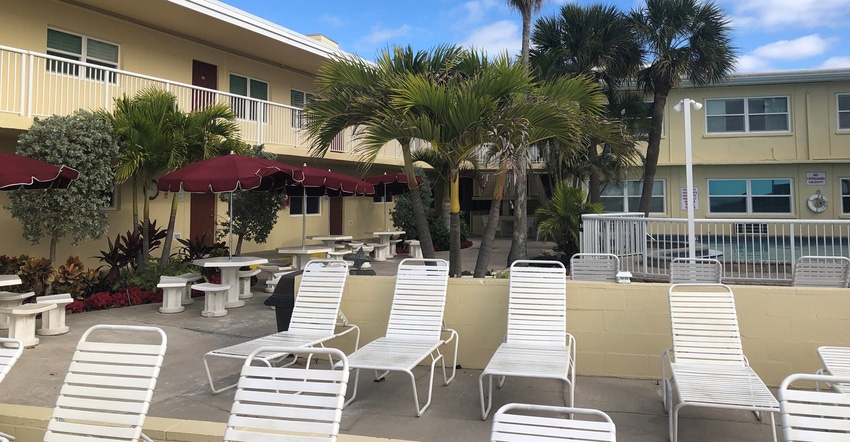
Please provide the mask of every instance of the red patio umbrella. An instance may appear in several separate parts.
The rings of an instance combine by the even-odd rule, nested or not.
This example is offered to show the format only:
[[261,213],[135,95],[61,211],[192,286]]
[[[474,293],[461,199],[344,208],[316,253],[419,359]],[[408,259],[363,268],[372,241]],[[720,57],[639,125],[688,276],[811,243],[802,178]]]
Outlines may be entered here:
[[24,188],[28,189],[67,188],[79,175],[78,171],[72,168],[64,166],[57,166],[35,159],[10,153],[0,153],[0,190],[12,190]]
[[[388,231],[387,222],[386,195],[399,195],[409,191],[408,180],[407,175],[403,173],[389,174],[384,173],[383,175],[379,175],[366,177],[363,180],[375,186],[375,195],[383,198],[383,202],[385,226],[385,231]],[[422,180],[420,176],[416,176],[417,182],[421,184]]]
[[370,195],[374,193],[375,189],[373,185],[357,178],[328,170],[305,165],[294,170],[292,174],[292,182],[286,184],[286,193],[291,196],[296,195],[302,195],[302,248],[305,248],[306,220],[306,196],[355,196]]
[[232,192],[236,190],[271,190],[283,187],[286,183],[291,181],[293,172],[296,168],[279,162],[257,158],[237,155],[232,154],[212,158],[196,162],[165,175],[158,180],[157,187],[160,191],[176,192],[181,190],[192,193],[223,192],[230,192],[230,242],[232,246]]

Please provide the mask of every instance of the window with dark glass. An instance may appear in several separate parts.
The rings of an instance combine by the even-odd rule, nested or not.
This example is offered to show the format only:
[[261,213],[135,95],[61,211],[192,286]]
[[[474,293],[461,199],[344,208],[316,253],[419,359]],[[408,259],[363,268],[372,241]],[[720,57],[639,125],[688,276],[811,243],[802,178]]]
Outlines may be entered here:
[[850,93],[845,94],[837,94],[838,130],[850,130]]
[[313,94],[293,89],[291,92],[291,106],[298,109],[294,109],[292,115],[292,127],[298,129],[302,128],[304,126],[303,115],[302,111],[307,102],[313,98]]
[[[53,56],[74,61],[116,69],[118,69],[119,49],[117,45],[80,35],[73,34],[53,29],[47,29],[47,54]],[[79,76],[83,75],[89,80],[116,82],[116,73],[105,70],[87,66],[83,67],[75,63],[65,62],[60,60],[50,59],[47,63],[47,70],[54,73],[72,76]]]
[[[601,192],[601,201],[606,212],[633,212],[638,210],[640,201],[643,184],[643,180],[629,180],[624,183],[609,183],[604,186]],[[665,213],[666,202],[665,180],[659,179],[654,181],[652,196],[650,202],[650,213]]]
[[709,213],[730,213],[751,214],[774,213],[788,214],[792,212],[791,179],[716,179],[708,181]]
[[750,98],[706,99],[706,122],[707,133],[736,133],[759,132],[786,132],[790,130],[790,115],[788,97],[754,97]]
[[841,194],[842,214],[850,214],[850,178],[842,178],[840,181],[841,190]]
[[[290,215],[302,215],[302,205],[304,200],[304,196],[289,196],[290,206]],[[320,214],[320,197],[315,197],[307,196],[306,214],[309,215]]]
[[266,105],[265,101],[269,99],[268,92],[268,83],[240,75],[230,74],[230,93],[248,98],[231,97],[231,105],[236,116],[240,119],[265,122],[267,113]]

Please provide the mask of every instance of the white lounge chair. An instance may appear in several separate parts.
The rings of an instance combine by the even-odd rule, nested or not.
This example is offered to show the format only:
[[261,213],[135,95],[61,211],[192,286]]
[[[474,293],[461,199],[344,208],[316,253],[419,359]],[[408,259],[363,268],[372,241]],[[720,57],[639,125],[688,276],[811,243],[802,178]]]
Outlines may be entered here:
[[[24,344],[20,339],[8,338],[0,338],[0,382],[2,382],[5,377],[18,360],[23,352],[24,348]],[[0,441],[14,441],[15,439],[10,435],[0,432]]]
[[[355,350],[359,344],[360,327],[349,323],[339,309],[346,279],[349,270],[343,261],[333,260],[311,260],[305,267],[295,301],[293,312],[288,330],[208,352],[204,357],[204,363],[211,389],[214,394],[236,387],[236,383],[220,388],[216,388],[210,368],[209,360],[214,357],[246,360],[258,347],[312,347],[334,338],[345,335],[352,331],[356,331]],[[288,353],[272,353],[255,354],[254,359],[271,366],[283,359]],[[338,326],[345,328],[338,333],[334,330]]]
[[84,440],[137,441],[141,439],[151,441],[141,431],[150,403],[166,350],[167,340],[165,333],[160,329],[155,327],[120,325],[95,325],[86,331],[79,341],[44,437],[44,442],[62,442]]
[[[251,353],[243,365],[224,437],[225,441],[320,441],[336,441],[349,375],[349,370],[345,356],[340,350],[328,348],[280,347],[261,347]],[[291,354],[297,356],[303,353],[309,361],[312,356],[323,355],[340,362],[336,370],[332,364],[321,369],[309,365],[305,368],[296,366],[284,367],[253,366],[256,356],[266,353]]]
[[[479,377],[479,388],[482,419],[486,419],[492,406],[493,392],[493,376],[499,376],[498,387],[503,386],[506,376],[557,379],[566,382],[569,392],[569,405],[573,406],[575,378],[575,338],[566,331],[566,272],[562,263],[556,261],[521,260],[513,263],[510,269],[508,323],[505,341],[496,351]],[[485,405],[484,378],[490,383]]]
[[[520,442],[533,441],[537,442],[560,441],[608,442],[616,442],[616,428],[610,417],[605,413],[598,410],[579,408],[536,405],[513,403],[502,406],[494,415],[490,442]],[[517,413],[518,412],[531,412],[535,414]]]
[[606,282],[617,282],[617,275],[620,266],[619,259],[616,255],[604,253],[577,253],[570,258],[570,265],[571,279],[576,280]]
[[[348,356],[349,365],[356,373],[351,397],[345,404],[349,404],[356,398],[360,369],[375,370],[377,379],[382,379],[391,371],[405,372],[409,377],[413,388],[413,396],[417,417],[421,415],[430,405],[436,363],[441,361],[445,386],[455,378],[457,363],[458,334],[455,330],[445,328],[443,322],[448,276],[448,262],[440,259],[420,259],[406,258],[399,263],[392,306],[385,336],[372,341]],[[427,399],[424,405],[420,406],[413,369],[429,356],[431,360],[430,367],[430,380]],[[440,351],[440,347],[454,340],[454,360],[451,377],[447,377],[444,357]],[[442,332],[449,332],[448,339],[442,339]]]
[[795,262],[792,282],[792,286],[825,287],[832,287],[843,288],[847,287],[850,282],[850,259],[842,256],[802,256]]
[[[673,346],[662,354],[662,387],[665,410],[669,411],[670,441],[677,442],[677,421],[679,410],[686,406],[751,410],[761,419],[761,412],[770,412],[774,441],[776,437],[773,412],[779,412],[779,404],[773,395],[749,364],[743,353],[733,293],[728,286],[720,284],[678,284],[670,286],[669,293]],[[667,363],[671,374],[667,375]]]
[[723,268],[722,264],[719,260],[710,258],[676,258],[671,262],[670,269],[670,284],[691,283],[699,283],[718,284],[722,283],[723,272]]
[[810,441],[814,442],[843,441],[850,441],[850,393],[832,390],[822,391],[811,390],[811,385],[806,385],[806,389],[790,389],[791,384],[797,382],[819,383],[824,382],[835,384],[850,384],[850,377],[842,376],[802,374],[792,374],[783,381],[779,389],[779,398],[784,440],[789,441]]

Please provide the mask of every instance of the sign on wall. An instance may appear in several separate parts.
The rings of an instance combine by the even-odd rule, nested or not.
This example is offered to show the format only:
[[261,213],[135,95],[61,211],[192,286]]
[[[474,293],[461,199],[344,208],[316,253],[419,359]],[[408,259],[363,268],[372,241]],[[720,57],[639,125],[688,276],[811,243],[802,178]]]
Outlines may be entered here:
[[[687,187],[682,187],[680,192],[681,198],[681,210],[687,210]],[[699,192],[697,186],[692,189],[693,193],[692,200],[694,204],[694,210],[699,210]]]
[[827,182],[826,177],[826,172],[806,172],[806,186],[825,186]]

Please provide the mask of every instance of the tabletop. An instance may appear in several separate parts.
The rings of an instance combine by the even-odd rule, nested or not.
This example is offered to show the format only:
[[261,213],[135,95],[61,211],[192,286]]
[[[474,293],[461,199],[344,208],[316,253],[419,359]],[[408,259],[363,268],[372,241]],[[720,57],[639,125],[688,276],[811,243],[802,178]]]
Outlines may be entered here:
[[14,285],[18,285],[22,283],[21,279],[16,275],[0,275],[0,287]]
[[303,248],[299,247],[285,248],[278,248],[276,252],[283,254],[303,254],[326,253],[332,251],[333,249],[329,247],[319,246],[308,246]]
[[193,264],[202,267],[215,267],[219,268],[232,267],[238,267],[264,264],[268,263],[268,259],[264,258],[247,256],[236,256],[232,257],[223,256],[219,257],[205,258],[193,260]]
[[306,238],[320,241],[343,241],[352,240],[354,236],[348,235],[323,235],[321,236],[309,236]]
[[374,235],[380,236],[387,235],[391,236],[396,235],[402,235],[406,233],[405,231],[376,231],[371,233]]

